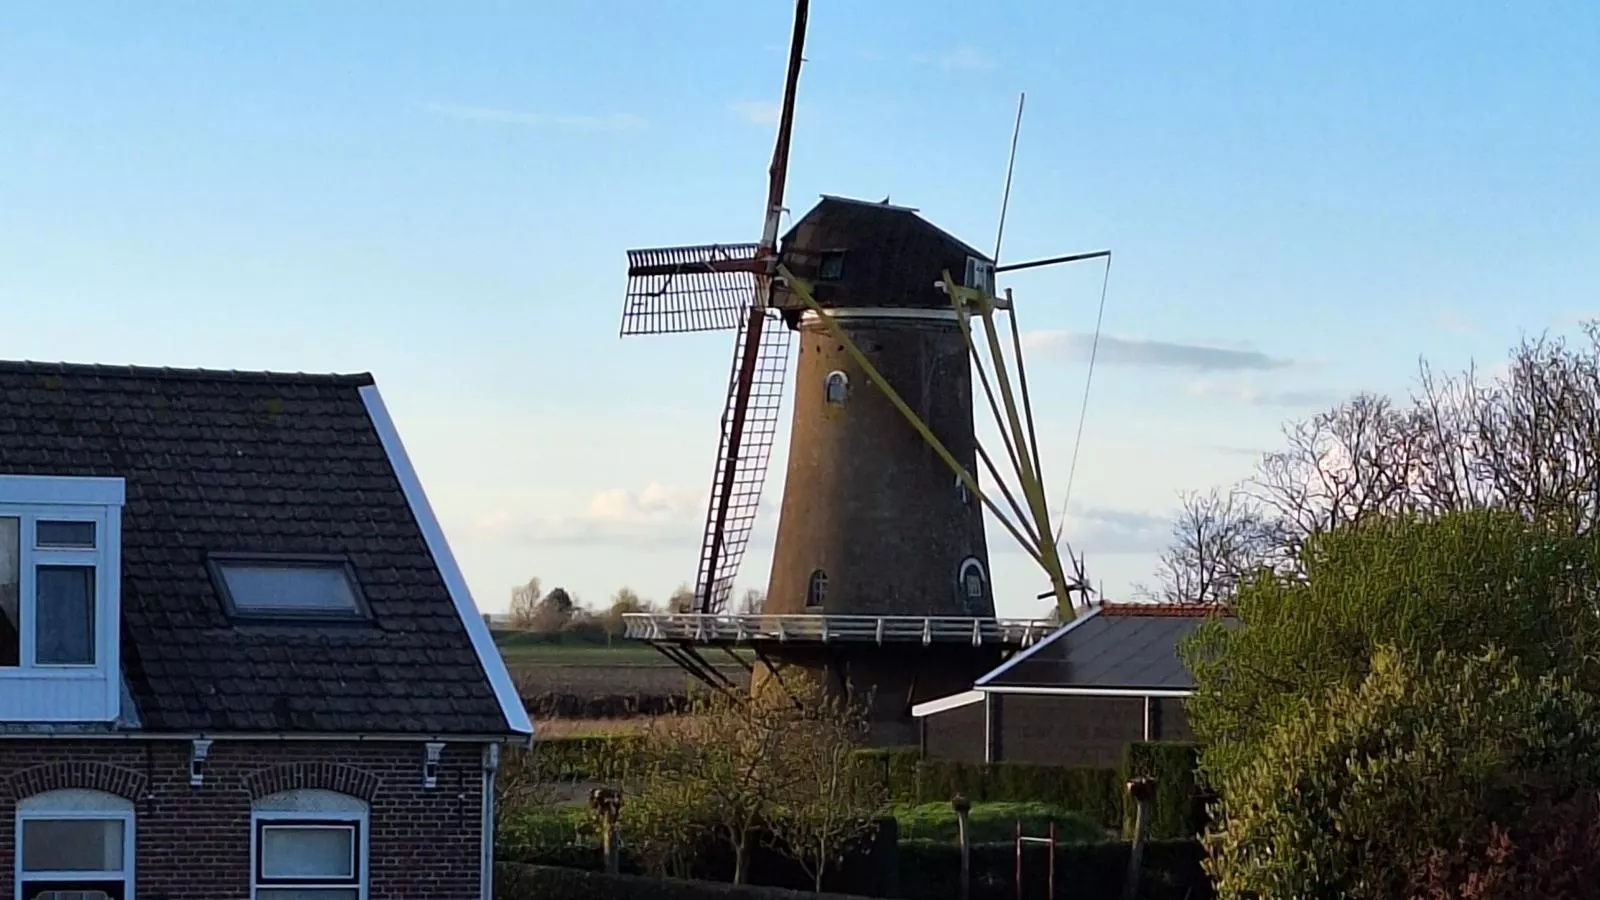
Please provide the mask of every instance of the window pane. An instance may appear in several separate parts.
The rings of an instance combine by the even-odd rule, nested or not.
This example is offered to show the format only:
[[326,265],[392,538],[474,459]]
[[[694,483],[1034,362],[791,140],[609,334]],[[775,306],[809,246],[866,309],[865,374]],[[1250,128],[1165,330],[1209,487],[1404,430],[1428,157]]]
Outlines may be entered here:
[[120,871],[123,867],[123,820],[70,819],[56,820],[24,819],[22,835],[22,866],[25,872],[80,871]]
[[0,666],[13,667],[20,664],[20,611],[19,607],[21,566],[20,519],[13,517],[0,517]]
[[35,661],[40,664],[94,664],[95,658],[94,567],[39,566],[36,571],[36,634]]
[[36,547],[91,548],[96,547],[96,524],[92,521],[37,521],[36,526]]
[[353,852],[354,830],[344,827],[263,826],[259,851],[262,855],[261,876],[266,879],[299,878],[327,878],[331,880],[355,878]]
[[351,888],[258,888],[255,895],[258,900],[358,900],[358,889]]
[[227,563],[220,566],[229,595],[239,612],[332,612],[353,613],[358,610],[354,592],[343,566],[315,565],[290,566],[276,565],[254,565]]

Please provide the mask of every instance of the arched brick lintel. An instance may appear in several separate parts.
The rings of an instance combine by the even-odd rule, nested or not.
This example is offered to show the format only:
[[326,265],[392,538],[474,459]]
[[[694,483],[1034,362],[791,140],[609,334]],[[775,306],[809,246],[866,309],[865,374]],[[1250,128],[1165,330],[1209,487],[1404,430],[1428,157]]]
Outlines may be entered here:
[[65,789],[91,789],[113,794],[132,801],[139,801],[145,792],[147,779],[144,774],[134,770],[105,763],[84,761],[61,761],[37,765],[14,772],[0,779],[0,797],[14,801],[49,791]]
[[377,775],[356,767],[334,763],[312,762],[294,762],[271,766],[253,771],[243,778],[252,801],[284,791],[300,789],[321,789],[345,794],[371,802],[376,794],[381,780]]

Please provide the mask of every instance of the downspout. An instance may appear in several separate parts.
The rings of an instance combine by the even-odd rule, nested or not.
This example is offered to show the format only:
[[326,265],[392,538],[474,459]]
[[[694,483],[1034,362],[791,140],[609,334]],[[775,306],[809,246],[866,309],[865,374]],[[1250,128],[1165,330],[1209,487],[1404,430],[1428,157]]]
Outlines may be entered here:
[[483,752],[482,819],[480,828],[481,840],[480,865],[480,900],[494,900],[494,880],[496,807],[495,802],[496,782],[500,759],[500,746],[496,743],[485,744]]

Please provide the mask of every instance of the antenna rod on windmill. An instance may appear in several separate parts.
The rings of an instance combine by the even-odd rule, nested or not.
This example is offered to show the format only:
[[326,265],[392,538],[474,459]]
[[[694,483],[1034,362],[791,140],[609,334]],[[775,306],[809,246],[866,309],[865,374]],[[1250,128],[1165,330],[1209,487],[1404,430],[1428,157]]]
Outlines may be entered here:
[[994,265],[998,267],[1007,211],[1022,120],[1025,100],[1025,92],[1019,92],[1019,98],[1007,168],[993,260]]

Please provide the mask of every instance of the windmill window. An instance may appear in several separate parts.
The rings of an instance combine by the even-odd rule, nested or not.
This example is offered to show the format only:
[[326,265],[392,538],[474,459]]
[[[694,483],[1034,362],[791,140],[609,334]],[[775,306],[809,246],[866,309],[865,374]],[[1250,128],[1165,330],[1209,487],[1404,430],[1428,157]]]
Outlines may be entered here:
[[842,278],[845,258],[845,251],[824,251],[821,255],[819,265],[818,278],[822,281],[835,281]]
[[844,372],[836,370],[829,373],[825,381],[825,399],[827,403],[834,405],[842,405],[846,400],[849,389],[849,378]]
[[958,579],[963,598],[969,602],[982,600],[986,592],[986,577],[982,563],[976,558],[969,557],[960,566]]
[[824,604],[828,586],[828,577],[823,570],[818,569],[812,572],[809,579],[807,591],[807,608],[821,608]]
[[955,475],[955,487],[957,496],[960,503],[965,506],[970,504],[971,500],[971,495],[964,480],[959,475]]

